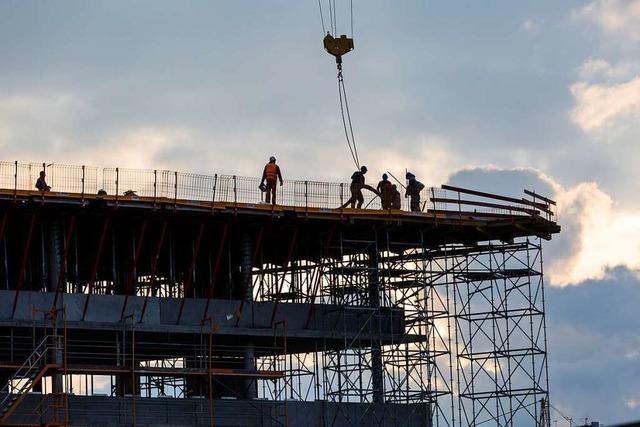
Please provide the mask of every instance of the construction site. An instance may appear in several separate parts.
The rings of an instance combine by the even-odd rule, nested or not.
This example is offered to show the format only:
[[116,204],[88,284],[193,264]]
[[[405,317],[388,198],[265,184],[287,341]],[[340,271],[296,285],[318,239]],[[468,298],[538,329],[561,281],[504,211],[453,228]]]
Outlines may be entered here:
[[560,232],[555,201],[529,188],[518,194],[497,194],[449,185],[424,187],[409,170],[401,181],[387,171],[376,189],[364,184],[367,171],[358,154],[343,75],[343,56],[353,50],[353,4],[340,22],[350,22],[350,36],[340,35],[335,1],[318,2],[325,51],[335,58],[342,129],[356,170],[349,183],[283,179],[273,156],[265,167],[262,178],[211,173],[205,175],[166,170],[0,161],[0,425],[29,426],[522,426],[551,427],[542,243]]
[[[1,425],[148,426],[209,425],[419,426],[524,425],[549,426],[542,242],[561,230],[554,217],[554,201],[527,189],[522,195],[495,195],[457,187],[426,188],[427,199],[422,212],[409,212],[405,200],[401,209],[381,209],[379,198],[368,194],[362,209],[340,208],[349,197],[349,184],[286,180],[279,189],[278,204],[264,204],[258,178],[217,175],[208,176],[166,171],[1,162],[0,167],[0,421]],[[44,170],[51,191],[39,191],[32,185]]]

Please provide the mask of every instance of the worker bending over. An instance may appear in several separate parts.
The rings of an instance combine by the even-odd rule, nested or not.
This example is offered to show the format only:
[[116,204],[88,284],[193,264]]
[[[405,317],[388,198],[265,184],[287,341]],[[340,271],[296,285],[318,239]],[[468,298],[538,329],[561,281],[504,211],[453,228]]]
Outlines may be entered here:
[[391,186],[390,197],[390,208],[393,209],[401,209],[401,197],[400,193],[397,189],[397,187],[395,184]]
[[341,208],[346,208],[349,204],[351,208],[354,208],[357,200],[358,203],[357,208],[360,209],[364,202],[364,197],[361,190],[365,187],[365,175],[367,171],[367,166],[362,166],[359,171],[354,172],[351,177],[351,183],[350,187],[351,197],[346,203],[341,206]]
[[387,209],[391,208],[391,204],[392,186],[391,182],[388,180],[388,174],[384,173],[376,188],[379,194],[380,194],[381,202],[382,209]]
[[43,192],[52,190],[51,189],[51,187],[46,183],[45,179],[46,175],[44,170],[39,173],[39,177],[35,183],[35,187],[40,191],[44,191]]
[[414,174],[407,172],[406,174],[406,178],[408,182],[406,189],[405,197],[410,197],[410,208],[411,212],[421,212],[420,201],[420,192],[424,189],[424,185],[417,180]]
[[[265,165],[261,181],[260,187],[261,189],[265,188],[263,191],[266,191],[265,201],[268,203],[276,204],[276,193],[277,181],[279,180],[281,186],[283,185],[283,181],[280,169],[278,165],[276,165],[276,158],[273,156],[271,156],[268,163]],[[266,188],[264,186],[266,180]]]

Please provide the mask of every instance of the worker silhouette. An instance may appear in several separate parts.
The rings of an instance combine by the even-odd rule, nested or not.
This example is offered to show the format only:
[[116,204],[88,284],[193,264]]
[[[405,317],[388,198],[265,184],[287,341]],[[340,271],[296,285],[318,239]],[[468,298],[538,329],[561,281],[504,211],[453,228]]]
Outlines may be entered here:
[[45,171],[40,171],[39,176],[35,184],[35,186],[39,191],[46,192],[51,190],[51,187],[46,183],[45,178],[46,176]]
[[416,179],[415,175],[408,171],[405,176],[408,182],[406,189],[405,197],[410,197],[410,208],[411,212],[421,212],[420,201],[420,192],[424,189],[424,185]]
[[[266,191],[265,201],[274,205],[276,204],[276,191],[278,179],[281,187],[283,185],[283,181],[280,169],[278,165],[276,165],[276,158],[273,156],[271,156],[268,163],[265,165],[261,181],[260,188]],[[265,180],[266,182],[266,188],[265,185]]]
[[362,189],[365,188],[365,179],[364,175],[366,174],[368,170],[366,166],[362,166],[359,170],[354,172],[351,177],[351,183],[350,187],[351,197],[346,203],[341,206],[341,208],[345,208],[350,204],[350,208],[354,208],[357,200],[358,203],[357,208],[360,209],[364,202],[364,197],[362,193]]
[[390,208],[393,209],[401,209],[401,195],[399,191],[398,192],[397,187],[395,184],[391,186],[390,195]]
[[380,194],[381,202],[382,209],[389,209],[391,206],[391,197],[392,183],[388,180],[388,176],[385,172],[382,176],[382,180],[378,183],[376,188],[379,194]]

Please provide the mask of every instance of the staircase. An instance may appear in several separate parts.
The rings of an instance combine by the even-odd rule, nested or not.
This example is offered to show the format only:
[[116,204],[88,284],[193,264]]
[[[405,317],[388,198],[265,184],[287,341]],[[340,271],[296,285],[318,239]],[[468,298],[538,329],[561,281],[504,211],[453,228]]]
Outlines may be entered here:
[[59,348],[60,342],[60,337],[48,335],[39,343],[13,376],[0,391],[0,425],[5,425],[20,403],[25,397],[42,378],[49,369],[57,367],[55,364],[46,364],[47,356],[51,351]]

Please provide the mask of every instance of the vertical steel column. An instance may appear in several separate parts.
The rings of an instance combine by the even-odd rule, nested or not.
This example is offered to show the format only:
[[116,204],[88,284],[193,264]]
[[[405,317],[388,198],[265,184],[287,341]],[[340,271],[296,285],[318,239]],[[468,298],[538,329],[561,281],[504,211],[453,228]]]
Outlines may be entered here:
[[[241,312],[244,301],[253,301],[252,273],[253,261],[251,241],[250,235],[246,231],[241,234],[241,270],[242,300],[239,312]],[[245,346],[243,352],[243,363],[245,371],[250,372],[256,370],[256,362],[253,342],[248,342]],[[243,390],[245,399],[253,399],[257,397],[257,381],[253,378],[247,378],[244,382]],[[238,313],[236,325],[241,320]]]
[[288,271],[288,266],[292,258],[294,249],[296,245],[298,233],[298,228],[297,225],[294,229],[287,255],[287,257],[283,266],[283,273],[282,278],[276,288],[275,296],[275,300],[270,323],[273,325],[276,317],[277,309],[279,304],[279,300],[278,296],[281,292],[285,279],[285,277]]
[[[377,236],[376,234],[374,245],[368,249],[368,286],[369,306],[373,309],[378,309],[374,315],[375,322],[371,323],[380,333],[380,323],[381,319],[380,312],[380,282],[377,241]],[[380,337],[378,332],[377,340],[373,330],[371,332],[372,336],[371,361],[371,369],[373,392],[373,403],[382,403],[384,399],[384,385]]]
[[207,292],[207,302],[206,302],[203,314],[203,322],[207,315],[208,309],[210,304],[210,300],[214,297],[214,288],[216,283],[223,254],[228,232],[229,223],[225,223],[222,229],[222,235],[220,238],[219,245],[213,270],[211,274],[209,286]]
[[30,248],[33,236],[33,232],[35,224],[36,214],[33,212],[30,218],[26,241],[24,243],[23,250],[20,267],[18,274],[17,286],[12,309],[12,318],[14,317],[17,306],[19,295],[25,280],[26,272],[26,267]]
[[86,320],[85,319],[89,304],[91,295],[93,292],[94,284],[96,280],[99,264],[110,221],[110,216],[106,216],[101,231],[97,248],[96,253],[90,274],[88,286],[88,293],[84,304],[82,320]]
[[73,235],[74,228],[75,222],[75,215],[72,215],[69,219],[69,224],[68,222],[64,243],[63,254],[59,268],[59,272],[55,289],[55,293],[53,305],[52,309],[57,309],[57,305],[58,297],[62,287],[63,283],[66,279],[66,267],[68,260],[69,248],[71,244],[71,239]]
[[157,268],[166,233],[167,223],[166,219],[162,222],[160,234],[152,260],[151,265],[151,272],[150,270],[151,277],[149,286],[150,286],[145,297],[142,308],[139,322],[143,321],[147,306],[150,295],[155,297],[157,292],[156,291],[156,276]]
[[135,284],[137,273],[137,264],[140,254],[144,240],[147,223],[147,218],[145,218],[142,223],[139,233],[138,240],[136,245],[133,259],[131,263],[131,266],[125,290],[125,297],[122,309],[121,316],[121,321],[124,319],[125,313],[127,307],[128,301],[130,295],[135,295]]
[[190,264],[189,264],[187,272],[186,280],[184,285],[183,296],[180,307],[176,323],[177,324],[180,322],[186,300],[190,295],[192,288],[193,274],[201,243],[202,237],[205,228],[205,224],[206,223],[202,222],[199,227],[198,233]]
[[[257,237],[252,257],[250,252],[251,248],[249,235],[247,233],[243,233],[243,243],[242,247],[243,253],[243,269],[242,273],[243,295],[240,305],[236,313],[236,327],[238,326],[241,318],[244,305],[246,301],[253,301],[253,283],[252,270],[257,261],[257,257],[259,253],[261,246],[263,234],[263,228],[261,227]],[[250,264],[246,263],[249,259]]]
[[[315,310],[316,299],[319,291],[321,282],[323,277],[324,269],[323,259],[320,257],[319,264],[317,270],[317,276],[310,294],[306,302],[309,304],[309,308],[307,317],[304,328],[308,328]],[[328,236],[327,234],[326,242],[323,246],[323,257],[328,258],[330,251],[330,247],[334,233],[337,227],[338,226],[333,226],[330,230]]]
[[6,237],[5,235],[6,231],[6,227],[8,219],[8,211],[5,211],[0,222],[0,240],[3,246],[3,262],[5,289],[8,290],[9,288],[9,278],[7,252]]

